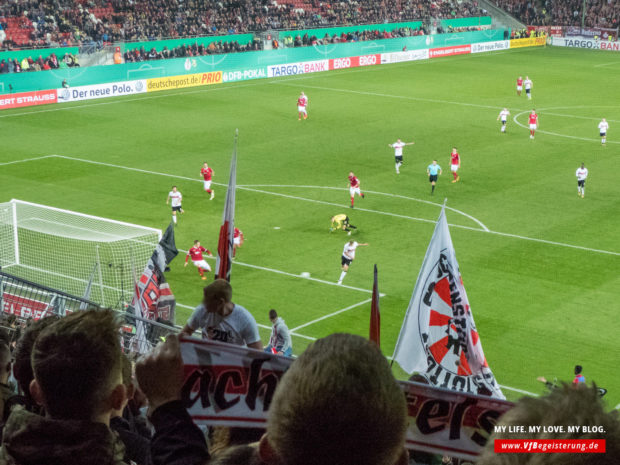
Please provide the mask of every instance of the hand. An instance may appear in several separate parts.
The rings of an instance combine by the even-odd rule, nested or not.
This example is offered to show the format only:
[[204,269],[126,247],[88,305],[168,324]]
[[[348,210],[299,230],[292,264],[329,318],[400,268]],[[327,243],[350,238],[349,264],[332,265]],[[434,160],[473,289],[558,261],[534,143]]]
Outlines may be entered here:
[[151,412],[162,405],[181,398],[180,394],[184,379],[183,372],[183,365],[178,336],[170,334],[165,342],[160,344],[153,350],[139,359],[135,366],[136,377],[140,388],[146,396],[149,402]]

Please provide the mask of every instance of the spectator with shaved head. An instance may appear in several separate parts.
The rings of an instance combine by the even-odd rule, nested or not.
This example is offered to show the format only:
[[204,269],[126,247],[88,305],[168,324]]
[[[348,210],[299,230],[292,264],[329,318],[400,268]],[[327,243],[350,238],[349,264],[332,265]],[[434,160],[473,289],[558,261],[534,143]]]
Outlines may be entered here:
[[383,465],[408,464],[408,455],[405,449],[405,436],[407,425],[407,411],[405,398],[392,373],[387,361],[376,345],[361,337],[347,334],[333,334],[314,343],[295,361],[281,379],[271,404],[266,433],[260,441],[259,454],[262,461],[269,465]]

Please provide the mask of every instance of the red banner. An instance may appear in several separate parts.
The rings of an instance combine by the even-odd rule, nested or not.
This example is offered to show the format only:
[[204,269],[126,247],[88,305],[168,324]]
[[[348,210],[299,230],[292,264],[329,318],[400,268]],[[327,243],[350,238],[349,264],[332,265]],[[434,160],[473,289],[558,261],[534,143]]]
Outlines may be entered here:
[[[197,423],[218,426],[264,428],[273,395],[282,376],[294,359],[235,345],[184,337],[181,341],[181,351],[184,363],[184,385],[182,389],[182,399],[192,417]],[[493,430],[497,419],[514,405],[495,398],[468,394],[422,384],[400,381],[399,384],[406,398],[409,418],[406,446],[411,449],[472,460],[477,457]]]
[[374,65],[381,64],[381,54],[372,54],[374,55],[369,55],[350,57],[338,58],[329,60],[329,70],[343,69],[364,66],[369,66]]
[[563,27],[564,26],[550,26],[550,35],[553,37],[563,37],[563,32],[564,34]]
[[0,95],[0,110],[38,105],[57,103],[57,92],[55,88],[51,90],[26,92],[11,94]]
[[471,53],[471,45],[463,45],[461,46],[454,46],[446,47],[431,49],[430,52],[430,58],[443,57],[447,56],[451,56]]
[[32,317],[36,320],[40,319],[48,307],[47,303],[10,294],[5,292],[2,297],[2,312],[15,315],[19,318],[28,318]]

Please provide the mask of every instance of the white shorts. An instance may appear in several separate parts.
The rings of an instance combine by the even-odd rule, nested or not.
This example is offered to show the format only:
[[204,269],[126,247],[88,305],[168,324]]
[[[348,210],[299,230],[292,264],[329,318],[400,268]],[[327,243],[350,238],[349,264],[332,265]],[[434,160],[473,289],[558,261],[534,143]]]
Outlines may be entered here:
[[241,238],[240,236],[235,238],[234,239],[233,241],[234,245],[240,246],[241,244]]
[[210,189],[212,182],[213,181],[205,181],[207,180],[203,181],[204,185],[204,189],[206,190],[210,190]]
[[361,196],[361,192],[359,187],[353,188],[355,187],[350,187],[350,196],[352,197],[356,194]]
[[192,261],[193,264],[198,268],[200,268],[207,271],[211,271],[211,269],[207,262],[203,259],[204,260],[196,261]]
[[306,111],[306,107],[304,106],[298,106],[298,112],[306,114],[307,113]]
[[460,165],[456,165],[452,164],[451,166],[451,170],[452,172],[456,172],[458,170],[459,166]]
[[529,124],[530,131],[531,130],[536,130],[537,128],[537,124]]
[[523,87],[524,86],[518,86],[517,84],[517,91],[522,91]]

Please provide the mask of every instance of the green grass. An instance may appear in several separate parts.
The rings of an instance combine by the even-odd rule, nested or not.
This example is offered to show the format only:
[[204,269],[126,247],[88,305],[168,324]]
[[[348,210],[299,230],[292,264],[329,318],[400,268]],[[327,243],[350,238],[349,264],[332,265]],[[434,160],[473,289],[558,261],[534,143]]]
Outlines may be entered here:
[[[391,355],[434,224],[413,219],[436,220],[440,207],[415,200],[443,202],[474,217],[493,231],[587,248],[582,249],[485,232],[473,220],[449,210],[448,222],[474,229],[452,227],[452,238],[487,359],[500,384],[542,393],[536,375],[570,380],[574,364],[583,364],[586,378],[610,389],[607,399],[610,407],[620,403],[617,342],[620,276],[620,188],[616,179],[620,171],[619,88],[610,84],[620,79],[620,63],[597,67],[618,58],[612,53],[540,48],[316,74],[293,79],[267,80],[135,97],[18,110],[0,113],[0,162],[56,154],[166,173],[169,177],[57,158],[0,166],[0,201],[16,198],[163,229],[171,219],[164,200],[172,183],[179,185],[186,210],[176,230],[178,248],[187,249],[195,238],[215,250],[225,190],[216,185],[216,199],[209,203],[197,176],[205,159],[215,170],[215,182],[226,183],[234,129],[240,128],[238,184],[337,186],[343,190],[290,187],[264,187],[238,191],[236,221],[247,237],[237,261],[334,282],[340,273],[340,253],[347,236],[328,233],[330,216],[344,211],[359,228],[356,239],[371,244],[360,250],[344,284],[370,290],[373,264],[378,264],[380,276],[383,351]],[[267,310],[276,307],[291,329],[370,298],[367,293],[235,264],[232,269],[234,300],[248,308],[261,324],[268,325]],[[342,330],[367,336],[369,303],[301,328],[298,332],[312,339]],[[167,276],[180,304],[198,305],[203,283],[179,256]],[[496,116],[503,106],[515,115],[535,107],[540,115],[540,128],[562,136],[539,133],[534,141],[511,118],[507,134],[500,134]],[[412,199],[372,194],[355,204],[369,211],[349,210],[345,178],[351,169],[358,175],[365,190],[405,196]],[[400,137],[417,143],[405,149],[405,163],[399,177],[394,174],[393,151],[386,146]],[[514,94],[514,81],[520,73],[534,79],[533,102]],[[426,167],[434,157],[444,169],[434,198],[430,196]],[[583,160],[590,171],[585,199],[577,198],[574,171]],[[461,183],[450,184],[449,152],[456,145],[462,157]],[[297,122],[294,100],[302,89],[310,96],[309,121]],[[601,116],[611,121],[608,147],[601,147],[596,127]],[[294,337],[295,353],[300,353],[310,340]],[[176,322],[183,324],[191,310],[179,308]],[[519,394],[504,390],[509,399]],[[517,121],[527,124],[525,113]]]

